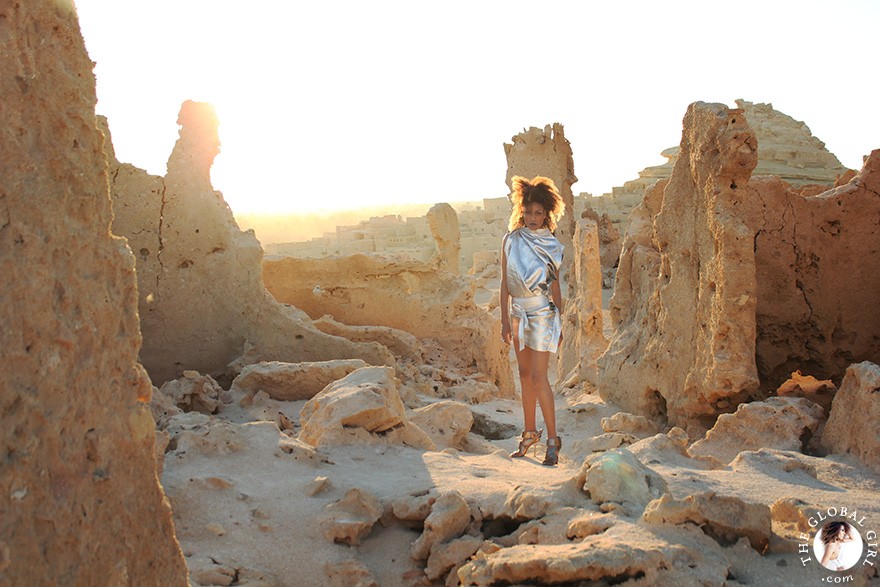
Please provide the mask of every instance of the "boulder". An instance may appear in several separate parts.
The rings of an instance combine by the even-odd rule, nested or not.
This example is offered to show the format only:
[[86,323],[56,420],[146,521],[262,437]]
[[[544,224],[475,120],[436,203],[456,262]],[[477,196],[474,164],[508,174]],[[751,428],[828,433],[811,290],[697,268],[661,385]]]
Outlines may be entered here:
[[412,411],[409,416],[410,421],[426,433],[434,443],[438,449],[451,448],[461,450],[465,447],[474,420],[470,407],[460,402],[446,400],[434,403]]
[[209,375],[202,375],[197,372],[188,370],[183,372],[182,377],[165,382],[160,389],[160,393],[170,399],[176,407],[186,412],[195,411],[207,414],[215,414],[221,409],[225,392],[219,384]]
[[366,367],[366,363],[359,359],[327,361],[296,363],[286,363],[274,361],[258,363],[246,366],[234,380],[231,389],[253,394],[263,390],[270,398],[283,401],[309,400],[331,383],[345,377],[358,369]]
[[576,483],[597,505],[614,504],[622,508],[625,513],[631,516],[639,515],[648,503],[664,494],[667,488],[666,483],[660,475],[644,465],[628,449],[618,449],[587,457],[576,478]]
[[830,453],[843,453],[852,454],[875,472],[880,473],[880,437],[876,432],[877,423],[880,419],[880,365],[866,361],[849,367],[839,389],[834,398],[830,415],[822,436],[822,443]]
[[364,367],[331,384],[305,404],[301,413],[302,428],[299,439],[315,447],[334,444],[364,443],[369,444],[401,444],[427,450],[435,450],[435,445],[424,432],[407,420],[405,409],[398,390],[399,383],[390,367]]
[[434,547],[461,536],[471,521],[471,514],[469,506],[462,496],[456,491],[450,491],[440,495],[432,507],[430,515],[426,518],[421,536],[413,543],[410,553],[414,560],[426,560]]
[[727,546],[733,545],[743,536],[747,537],[752,547],[758,552],[763,554],[767,550],[772,532],[770,507],[760,503],[749,503],[737,497],[719,495],[710,492],[687,496],[681,500],[674,499],[670,494],[666,494],[648,504],[641,518],[648,524],[676,524],[691,523],[696,525],[722,545]]
[[342,499],[328,505],[320,521],[325,537],[333,542],[347,544],[351,546],[358,546],[361,540],[371,532],[373,526],[383,514],[383,504],[375,497],[369,493],[357,488],[349,489]]
[[804,376],[799,370],[792,373],[790,379],[786,380],[776,391],[779,396],[784,397],[802,397],[819,405],[823,408],[825,415],[830,414],[832,402],[837,388],[831,380],[818,380],[814,377],[809,375]]
[[689,450],[689,455],[696,458],[707,458],[716,460],[725,465],[733,461],[740,452],[767,448],[800,451],[818,427],[823,417],[823,409],[809,400],[797,397],[772,397],[762,402],[754,402],[740,405],[734,414],[721,414],[712,429],[707,432],[704,438],[694,443]]

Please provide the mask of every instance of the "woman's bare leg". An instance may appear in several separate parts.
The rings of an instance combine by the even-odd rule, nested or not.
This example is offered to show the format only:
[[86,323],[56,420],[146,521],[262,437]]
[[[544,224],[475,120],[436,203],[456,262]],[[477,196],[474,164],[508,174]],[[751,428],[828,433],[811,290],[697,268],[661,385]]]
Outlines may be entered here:
[[526,349],[531,351],[530,356],[532,366],[530,370],[531,388],[541,408],[543,418],[547,431],[547,439],[557,438],[555,411],[555,404],[553,392],[549,382],[548,374],[550,353]]
[[[518,369],[521,386],[521,393],[524,421],[524,430],[531,431],[537,430],[536,425],[536,408],[538,397],[536,391],[533,387],[531,370],[533,363],[531,356],[535,351],[529,347],[525,347],[520,351],[517,337],[514,335],[513,340],[514,348],[516,353]],[[518,327],[514,325],[513,332],[516,333]]]

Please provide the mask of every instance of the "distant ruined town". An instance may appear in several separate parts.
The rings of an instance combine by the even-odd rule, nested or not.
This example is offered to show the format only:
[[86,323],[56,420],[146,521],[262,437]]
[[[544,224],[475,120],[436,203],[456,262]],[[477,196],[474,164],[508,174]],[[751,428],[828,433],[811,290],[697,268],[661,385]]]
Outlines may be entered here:
[[[803,196],[820,193],[849,171],[840,162],[810,130],[806,124],[774,109],[772,104],[754,103],[740,99],[735,102],[742,110],[758,138],[758,164],[753,175],[775,175],[800,190]],[[435,244],[426,216],[403,217],[395,214],[369,217],[355,225],[337,226],[335,231],[303,242],[277,242],[263,243],[267,256],[295,256],[318,258],[359,253],[400,252],[425,261],[434,254]],[[669,178],[679,154],[679,146],[664,149],[660,154],[668,160],[661,165],[647,167],[638,173],[638,177],[600,196],[582,192],[573,198],[574,206],[573,219],[591,215],[599,222],[605,284],[608,288],[620,250],[620,235],[625,233],[627,219],[634,208],[642,202],[645,190],[659,180]],[[475,267],[475,257],[486,259],[486,253],[499,250],[501,238],[506,231],[510,210],[508,197],[485,198],[480,202],[451,202],[458,215],[461,245],[459,267],[465,275]]]

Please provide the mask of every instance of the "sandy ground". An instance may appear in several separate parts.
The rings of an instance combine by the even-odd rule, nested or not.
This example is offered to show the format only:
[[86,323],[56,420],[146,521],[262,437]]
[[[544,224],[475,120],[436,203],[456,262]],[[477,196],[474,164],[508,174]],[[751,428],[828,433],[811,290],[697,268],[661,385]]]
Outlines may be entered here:
[[[426,451],[386,444],[327,446],[316,450],[293,440],[300,427],[299,416],[304,402],[275,402],[243,409],[233,396],[216,416],[192,412],[172,418],[168,431],[173,439],[166,454],[161,480],[173,508],[177,535],[188,562],[193,585],[457,585],[456,574],[431,581],[424,575],[425,562],[412,559],[411,548],[423,532],[423,522],[400,520],[394,507],[457,491],[474,513],[466,533],[496,544],[513,556],[560,561],[587,556],[598,567],[620,547],[636,568],[640,559],[653,552],[674,567],[683,552],[694,560],[683,576],[692,578],[657,584],[755,585],[879,584],[870,565],[837,575],[823,570],[814,562],[800,562],[797,522],[833,506],[856,510],[865,522],[859,531],[880,530],[880,478],[852,460],[837,456],[821,458],[788,451],[766,450],[744,453],[731,465],[714,469],[674,448],[665,431],[624,445],[666,482],[668,494],[677,499],[706,493],[774,507],[773,530],[768,551],[760,555],[746,540],[720,540],[698,524],[648,525],[640,521],[641,509],[634,513],[594,502],[577,479],[586,458],[603,451],[602,419],[620,411],[595,395],[573,390],[557,390],[558,432],[565,442],[558,467],[543,467],[544,442],[522,459],[510,459],[523,418],[518,400],[497,400],[468,407],[492,423],[500,438],[490,440],[472,432],[462,450]],[[385,512],[358,545],[335,543],[325,535],[328,508],[355,488],[377,498]],[[654,584],[635,575],[606,577],[602,583],[569,581],[569,585]],[[571,537],[578,520],[604,520],[602,528]],[[280,411],[293,425],[284,433],[271,419]],[[710,573],[713,563],[728,570],[720,575]],[[785,504],[792,504],[796,513],[782,511]],[[427,404],[437,398],[420,398]]]

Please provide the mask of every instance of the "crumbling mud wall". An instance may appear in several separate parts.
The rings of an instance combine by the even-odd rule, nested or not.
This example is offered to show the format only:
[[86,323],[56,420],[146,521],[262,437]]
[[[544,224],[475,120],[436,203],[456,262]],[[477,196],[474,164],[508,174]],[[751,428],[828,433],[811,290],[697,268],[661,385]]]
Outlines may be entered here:
[[[111,196],[114,210],[113,231],[127,238],[137,258],[140,322],[144,340],[141,359],[156,386],[180,376],[184,370],[195,370],[224,380],[244,364],[265,359],[291,362],[359,358],[371,364],[389,364],[394,361],[388,350],[375,343],[356,343],[318,331],[301,311],[276,303],[266,291],[261,278],[262,248],[252,232],[240,231],[227,204],[211,184],[210,168],[219,150],[218,120],[210,104],[188,101],[183,104],[179,115],[180,136],[168,161],[168,174],[162,178],[116,160],[106,127]],[[247,346],[246,356],[236,362]]]
[[795,371],[839,382],[850,363],[880,358],[880,308],[875,300],[880,287],[880,215],[880,151],[870,154],[862,171],[845,184],[813,196],[805,196],[777,177],[749,177],[755,166],[756,139],[740,110],[729,110],[721,105],[694,103],[685,117],[681,152],[671,176],[649,189],[641,206],[634,211],[624,244],[610,308],[615,334],[600,364],[600,394],[628,409],[646,415],[668,415],[670,423],[704,429],[718,414],[731,411],[742,401],[771,393]]
[[0,71],[5,82],[0,85],[0,265],[3,278],[0,287],[0,401],[3,464],[0,479],[0,585],[187,585],[187,572],[174,532],[170,510],[156,476],[154,425],[148,405],[151,389],[148,377],[136,360],[140,344],[134,259],[124,240],[110,235],[111,211],[101,134],[95,124],[95,81],[71,1],[35,1],[0,4]]
[[419,338],[436,340],[448,355],[440,362],[452,366],[467,375],[482,373],[488,382],[498,386],[501,396],[511,396],[514,388],[507,347],[501,342],[500,323],[490,313],[474,305],[475,280],[438,270],[436,263],[419,261],[402,255],[358,254],[351,256],[322,259],[293,258],[265,259],[263,265],[263,276],[267,289],[279,302],[292,304],[316,319],[328,314],[341,323],[358,326],[386,326],[407,332]]
[[667,416],[673,425],[708,427],[718,414],[729,410],[758,392],[758,379],[755,358],[755,315],[756,291],[753,233],[740,212],[751,172],[757,163],[757,142],[740,110],[729,110],[723,105],[698,102],[690,105],[684,118],[681,151],[671,178],[660,193],[654,189],[641,208],[653,208],[657,214],[638,213],[625,241],[618,274],[621,295],[612,300],[612,316],[617,330],[600,360],[599,390],[602,397],[638,414]]
[[754,235],[757,281],[757,365],[763,388],[773,391],[796,370],[839,384],[849,365],[866,360],[880,362],[880,150],[875,150],[867,158],[861,171],[847,183],[814,196],[803,197],[782,180],[771,177],[754,178],[748,187],[753,193],[747,211]]

